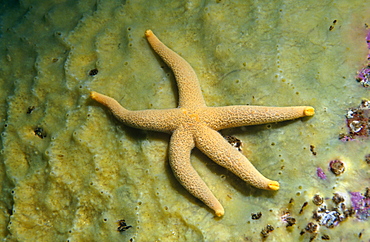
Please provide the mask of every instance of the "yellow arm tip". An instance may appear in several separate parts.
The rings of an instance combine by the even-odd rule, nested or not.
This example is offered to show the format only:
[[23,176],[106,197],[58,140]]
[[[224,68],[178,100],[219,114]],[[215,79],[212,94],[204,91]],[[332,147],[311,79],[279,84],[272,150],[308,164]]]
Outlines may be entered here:
[[279,183],[275,181],[271,181],[268,185],[268,189],[273,190],[279,190],[280,187]]
[[304,115],[307,116],[313,116],[315,113],[315,111],[313,107],[307,107],[304,111]]
[[224,210],[223,209],[221,210],[217,210],[215,211],[215,215],[218,217],[222,217],[224,214]]
[[148,37],[154,34],[153,33],[150,29],[145,31],[145,36]]
[[92,98],[94,100],[98,101],[99,97],[99,95],[102,95],[94,91],[91,91],[90,94],[90,98]]
[[93,100],[96,95],[96,92],[92,91],[90,92],[90,96]]

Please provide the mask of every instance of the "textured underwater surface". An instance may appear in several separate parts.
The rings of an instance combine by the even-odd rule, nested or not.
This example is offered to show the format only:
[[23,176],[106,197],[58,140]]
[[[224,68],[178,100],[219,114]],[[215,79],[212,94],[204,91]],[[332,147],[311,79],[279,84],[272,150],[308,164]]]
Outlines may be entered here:
[[[265,241],[308,241],[312,239],[338,241],[370,241],[369,195],[365,188],[370,185],[370,142],[366,135],[349,135],[348,125],[355,131],[366,128],[364,123],[360,128],[348,110],[359,106],[364,98],[370,99],[369,90],[356,81],[357,72],[367,64],[368,48],[365,40],[370,22],[370,5],[364,0],[310,1],[171,1],[81,1],[69,0],[41,1],[9,1],[0,2],[0,98],[1,132],[0,181],[0,237],[8,241],[128,241],[259,241],[266,237]],[[120,123],[104,108],[89,98],[89,91],[93,90],[113,97],[130,110],[177,107],[177,89],[171,70],[155,55],[144,37],[145,29],[152,29],[163,42],[186,59],[198,75],[205,99],[209,106],[246,104],[272,106],[310,105],[316,108],[315,117],[280,123],[224,130],[221,134],[235,136],[244,143],[243,152],[263,175],[280,182],[281,189],[276,192],[258,190],[246,184],[230,172],[218,166],[196,149],[192,155],[193,165],[225,208],[225,217],[216,218],[210,209],[189,194],[176,180],[168,164],[168,147],[169,135],[130,128]],[[364,106],[360,122],[365,122],[370,113]],[[339,175],[335,175],[328,167],[336,163]]]

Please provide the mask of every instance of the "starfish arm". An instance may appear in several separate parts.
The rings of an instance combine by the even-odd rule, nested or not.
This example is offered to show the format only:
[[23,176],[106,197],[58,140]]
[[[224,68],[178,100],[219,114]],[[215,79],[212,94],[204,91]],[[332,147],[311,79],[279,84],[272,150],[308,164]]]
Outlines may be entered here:
[[271,180],[263,176],[250,162],[247,158],[229,144],[218,132],[211,129],[205,126],[199,126],[196,133],[195,138],[195,143],[197,148],[218,164],[224,167],[232,172],[238,176],[243,180],[257,188],[269,190],[279,190],[279,182]]
[[250,125],[254,125],[296,119],[301,117],[310,116],[314,116],[314,108],[309,106],[278,107],[253,106],[243,105],[237,105],[235,106],[215,107],[211,107],[205,108],[199,112],[199,116],[202,121],[206,123],[206,125],[213,129],[218,130],[235,127]]
[[113,113],[115,117],[127,125],[133,127],[143,129],[163,132],[170,133],[176,129],[177,125],[177,120],[181,119],[182,110],[176,109],[151,110],[130,111],[124,108],[114,99],[110,97],[93,91],[90,94],[91,98],[105,106]]
[[217,199],[212,193],[205,183],[200,177],[191,164],[190,159],[191,151],[194,147],[194,139],[191,133],[181,126],[172,134],[170,144],[169,151],[169,155],[170,165],[176,178],[182,185],[185,189],[195,197],[199,199],[210,208],[214,211],[217,216],[223,216],[224,210],[222,206]]
[[163,44],[154,34],[151,30],[147,30],[145,33],[147,39],[149,43],[153,49],[172,70],[175,76],[177,83],[179,94],[179,107],[183,107],[187,108],[196,107],[206,106],[204,101],[199,83],[196,74],[190,64],[180,56],[176,53]]

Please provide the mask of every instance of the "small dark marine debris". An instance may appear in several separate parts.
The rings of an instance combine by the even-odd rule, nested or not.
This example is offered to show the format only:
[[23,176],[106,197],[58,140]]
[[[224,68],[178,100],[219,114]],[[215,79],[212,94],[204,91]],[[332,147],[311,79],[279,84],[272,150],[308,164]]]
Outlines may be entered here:
[[35,135],[42,139],[46,137],[47,137],[47,135],[43,128],[39,127],[36,127],[34,130]]
[[118,222],[118,226],[119,225],[117,229],[119,232],[123,232],[127,230],[133,226],[131,226],[126,224],[125,220],[121,219],[123,220],[119,220]]
[[98,69],[95,68],[95,69],[90,70],[89,73],[90,76],[94,76],[98,74]]

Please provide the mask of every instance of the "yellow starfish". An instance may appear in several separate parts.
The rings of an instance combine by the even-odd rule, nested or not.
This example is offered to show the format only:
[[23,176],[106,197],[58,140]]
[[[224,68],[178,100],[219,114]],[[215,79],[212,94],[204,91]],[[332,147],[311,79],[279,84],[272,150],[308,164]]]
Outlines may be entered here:
[[197,77],[191,66],[181,57],[163,44],[154,34],[151,30],[147,30],[145,34],[148,41],[153,49],[173,71],[177,82],[179,95],[179,107],[174,109],[131,111],[124,108],[113,98],[94,92],[90,93],[91,98],[108,107],[119,120],[128,125],[136,128],[164,132],[172,134],[169,147],[169,161],[174,174],[180,183],[194,196],[203,202],[219,216],[224,215],[224,209],[192,166],[190,160],[191,151],[195,146],[215,162],[231,171],[245,181],[258,188],[269,190],[279,190],[279,183],[268,179],[258,172],[248,159],[229,144],[217,131],[222,129],[248,125],[253,125],[294,119],[314,115],[314,108],[307,106],[283,107],[270,107],[242,105],[221,107],[207,107],[203,98]]

